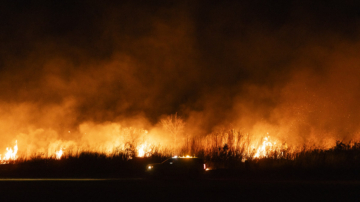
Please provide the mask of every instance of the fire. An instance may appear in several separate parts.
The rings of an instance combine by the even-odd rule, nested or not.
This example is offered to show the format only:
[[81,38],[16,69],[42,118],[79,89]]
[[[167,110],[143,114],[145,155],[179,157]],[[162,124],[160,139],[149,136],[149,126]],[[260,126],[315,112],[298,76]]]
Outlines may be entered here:
[[0,158],[1,162],[3,164],[7,163],[7,161],[12,160],[16,160],[17,158],[17,150],[18,152],[17,140],[14,142],[16,143],[13,150],[12,148],[8,149],[10,148],[6,148],[7,152],[4,156],[2,159],[0,154]]
[[61,158],[63,154],[63,152],[61,148],[59,151],[56,151],[56,159],[59,159],[57,160],[61,159]]
[[144,157],[145,156],[144,145],[142,145],[138,150],[138,157]]
[[260,145],[256,152],[254,156],[254,158],[258,158],[267,157],[269,152],[275,151],[274,150],[276,147],[276,142],[273,142],[273,143],[269,141],[270,136],[264,138],[261,147]]
[[137,147],[137,157],[142,157],[147,156],[150,151],[151,153],[151,148],[149,148],[150,144],[149,146],[145,141],[145,143],[140,145],[140,146]]

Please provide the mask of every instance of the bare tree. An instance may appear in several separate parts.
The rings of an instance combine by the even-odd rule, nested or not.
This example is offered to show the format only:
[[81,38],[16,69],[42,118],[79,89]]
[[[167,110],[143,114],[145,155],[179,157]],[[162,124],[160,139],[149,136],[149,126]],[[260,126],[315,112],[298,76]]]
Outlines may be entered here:
[[161,122],[164,128],[173,136],[175,145],[176,146],[178,136],[182,134],[184,130],[185,123],[182,119],[177,116],[177,112],[175,115],[171,115],[161,120]]

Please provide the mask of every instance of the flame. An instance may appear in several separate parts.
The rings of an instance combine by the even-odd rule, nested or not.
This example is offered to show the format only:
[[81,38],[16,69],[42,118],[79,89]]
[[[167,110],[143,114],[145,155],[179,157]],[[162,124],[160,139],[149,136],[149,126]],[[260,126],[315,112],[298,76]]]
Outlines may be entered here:
[[268,137],[264,137],[263,140],[261,147],[260,145],[256,152],[254,156],[254,158],[259,158],[268,157],[269,153],[270,152],[274,151],[276,146],[276,142],[273,142],[273,143],[269,141],[270,137],[269,135]]
[[140,145],[140,146],[137,147],[137,157],[142,157],[150,155],[147,153],[151,152],[151,148],[148,148],[151,146],[149,145],[145,142],[145,143]]
[[[99,148],[91,148],[87,151],[87,147],[83,148],[73,142],[58,141],[50,143],[51,147],[41,153],[42,154],[41,158],[55,158],[56,160],[60,160],[64,154],[64,149],[66,149],[69,156],[74,155],[74,151],[80,151],[103,152],[103,154],[110,156],[118,152],[127,152],[128,158],[133,158],[135,154],[138,157],[150,157],[153,153],[162,152],[168,152],[167,155],[174,156],[171,158],[195,158],[195,154],[186,155],[190,153],[188,149],[184,155],[179,155],[182,151],[174,149],[171,145],[162,146],[162,147],[156,145],[152,139],[144,135],[148,133],[146,130],[138,130],[125,128],[124,137],[125,138],[119,138],[112,141],[101,142]],[[229,133],[221,139],[216,139],[218,145],[226,145],[223,147],[216,147],[222,152],[232,151],[234,150],[237,152],[242,149],[239,153],[242,157],[241,161],[244,162],[248,159],[258,158],[257,159],[263,158],[276,157],[287,156],[288,146],[286,143],[275,137],[270,137],[268,132],[262,139],[253,139],[251,142],[249,138],[244,138],[233,135],[233,133]],[[17,140],[15,146],[12,148],[6,148],[7,150],[6,154],[0,156],[0,163],[9,163],[8,160],[17,160],[18,145],[17,147]],[[199,148],[211,148],[213,145],[212,139],[208,139],[198,140]],[[125,137],[137,137],[132,140],[133,144],[128,143],[124,144],[122,143],[126,141]],[[230,135],[235,136],[232,140]],[[290,146],[291,151],[295,151]],[[24,153],[20,150],[22,155]],[[47,154],[45,157],[44,153]],[[27,158],[32,158],[31,156]],[[260,135],[255,136],[259,137]]]
[[138,157],[144,157],[145,156],[144,145],[142,145],[138,150]]
[[18,150],[17,141],[16,139],[15,143],[16,143],[14,147],[14,151],[12,148],[8,149],[10,148],[6,148],[7,152],[4,156],[2,159],[0,154],[0,160],[2,164],[8,163],[7,161],[11,160],[15,160],[17,159],[17,155],[16,155]]
[[59,160],[60,160],[63,154],[63,152],[61,148],[59,151],[56,151],[56,159]]

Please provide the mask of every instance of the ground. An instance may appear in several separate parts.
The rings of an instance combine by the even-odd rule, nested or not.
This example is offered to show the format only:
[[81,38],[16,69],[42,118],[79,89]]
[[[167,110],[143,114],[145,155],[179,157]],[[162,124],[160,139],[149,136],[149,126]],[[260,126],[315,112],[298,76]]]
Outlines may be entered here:
[[1,190],[0,199],[17,201],[34,199],[38,200],[57,201],[102,201],[106,200],[113,201],[149,201],[155,199],[159,201],[262,201],[266,200],[273,201],[357,201],[360,196],[360,181],[305,181],[297,180],[293,181],[285,180],[278,181],[274,180],[267,181],[255,180],[208,179],[194,180],[149,180],[141,178],[130,178],[126,179],[63,179],[59,180],[53,179],[1,179],[0,184]]

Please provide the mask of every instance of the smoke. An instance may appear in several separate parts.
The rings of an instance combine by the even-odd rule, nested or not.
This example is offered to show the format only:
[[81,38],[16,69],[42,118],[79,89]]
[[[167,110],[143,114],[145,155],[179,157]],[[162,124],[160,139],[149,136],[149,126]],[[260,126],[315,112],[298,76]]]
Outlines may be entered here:
[[168,115],[178,113],[186,122],[185,135],[204,136],[222,127],[234,128],[258,136],[270,135],[291,143],[298,145],[310,140],[320,144],[327,144],[324,139],[349,141],[358,137],[360,119],[358,101],[360,97],[359,82],[360,75],[358,53],[359,16],[357,12],[359,5],[355,2],[336,2],[323,5],[309,1],[285,1],[275,4],[260,1],[244,2],[219,2],[197,1],[165,2],[159,1],[143,2],[123,1],[119,3],[88,2],[50,2],[19,4],[9,0],[0,12],[0,25],[4,31],[0,35],[0,148],[10,146],[17,138],[20,150],[27,147],[28,152],[46,152],[60,147],[97,148],[114,143],[115,147],[134,138],[120,139],[125,136],[124,131],[131,127],[150,132],[146,135],[155,142],[171,142],[171,136],[161,129],[160,120]]

